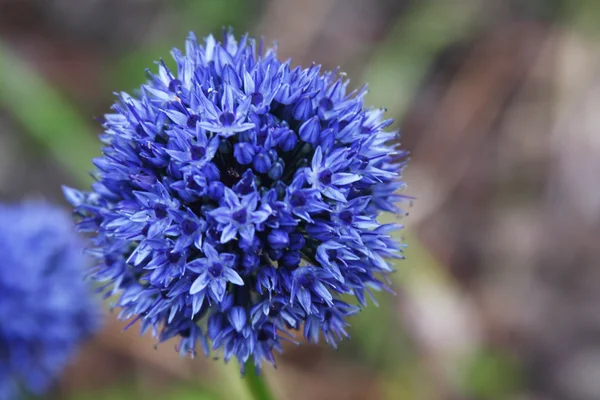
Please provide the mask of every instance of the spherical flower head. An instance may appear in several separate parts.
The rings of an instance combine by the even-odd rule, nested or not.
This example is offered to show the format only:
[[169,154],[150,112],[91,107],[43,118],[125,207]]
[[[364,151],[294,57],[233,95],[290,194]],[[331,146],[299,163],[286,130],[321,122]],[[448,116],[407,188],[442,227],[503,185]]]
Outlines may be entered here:
[[68,213],[41,202],[19,205],[0,205],[0,400],[18,399],[22,393],[41,394],[47,390],[60,373],[81,342],[89,336],[98,326],[100,313],[97,302],[93,300],[90,288],[83,279],[85,261],[82,244],[72,228],[72,222]]
[[[323,73],[317,64],[305,69],[277,60],[275,48],[264,49],[263,44],[244,36],[239,42],[226,31],[220,44],[210,35],[201,45],[191,33],[183,52],[174,49],[175,70],[160,61],[157,74],[148,73],[149,79],[134,95],[122,93],[104,121],[103,156],[95,160],[97,180],[89,193],[65,188],[65,195],[75,207],[79,229],[94,236],[92,253],[99,257],[94,277],[106,285],[108,297],[117,294],[121,317],[141,321],[142,332],[150,328],[161,341],[180,336],[180,352],[193,354],[199,344],[207,355],[210,350],[221,350],[226,361],[235,356],[243,366],[249,360],[259,368],[263,359],[274,364],[273,350],[280,350],[283,340],[293,340],[293,331],[303,329],[305,338],[316,342],[321,334],[332,346],[348,335],[346,318],[365,305],[365,296],[385,287],[385,275],[392,270],[386,259],[400,256],[400,246],[390,235],[399,226],[377,222],[381,211],[400,212],[396,204],[404,198],[396,192],[405,185],[399,180],[405,154],[397,148],[397,133],[384,131],[393,121],[383,119],[383,110],[363,108],[365,89],[347,92],[348,82],[336,71]],[[358,305],[348,304],[340,295],[355,295]]]

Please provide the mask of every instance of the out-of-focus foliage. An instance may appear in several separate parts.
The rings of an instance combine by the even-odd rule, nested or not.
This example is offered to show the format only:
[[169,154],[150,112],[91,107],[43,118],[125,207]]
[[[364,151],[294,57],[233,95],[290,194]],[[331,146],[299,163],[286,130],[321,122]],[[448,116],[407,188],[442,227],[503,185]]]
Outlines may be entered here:
[[[165,35],[154,34],[157,40],[144,41],[131,52],[126,54],[107,72],[110,85],[116,90],[122,90],[126,91],[145,82],[142,73],[146,68],[152,68],[158,60],[163,59],[170,68],[175,67],[172,58],[168,55],[173,47],[182,47],[184,39],[190,31],[194,31],[197,36],[201,38],[209,34],[219,35],[222,30],[230,26],[235,27],[239,34],[249,29],[249,23],[259,8],[251,6],[251,2],[240,0],[216,1],[202,1],[186,0],[180,2],[176,9],[172,10],[173,18],[177,20],[177,24]],[[149,27],[148,32],[151,33],[155,30]]]
[[3,108],[9,110],[25,131],[47,148],[65,168],[77,178],[85,182],[89,182],[89,175],[84,165],[89,165],[90,160],[99,154],[99,143],[93,139],[93,132],[91,126],[73,105],[53,87],[47,83],[24,62],[16,57],[11,51],[0,43],[0,102]]
[[129,400],[133,398],[138,398],[143,395],[145,399],[150,400],[170,399],[177,400],[213,400],[219,398],[214,394],[207,394],[202,387],[193,387],[189,385],[182,385],[164,390],[157,391],[145,390],[129,384],[125,383],[102,389],[94,392],[86,391],[76,393],[64,400]]
[[522,388],[522,370],[517,359],[507,354],[491,350],[484,350],[472,356],[466,366],[462,378],[465,392],[475,398],[485,400],[499,400],[509,398],[517,395]]

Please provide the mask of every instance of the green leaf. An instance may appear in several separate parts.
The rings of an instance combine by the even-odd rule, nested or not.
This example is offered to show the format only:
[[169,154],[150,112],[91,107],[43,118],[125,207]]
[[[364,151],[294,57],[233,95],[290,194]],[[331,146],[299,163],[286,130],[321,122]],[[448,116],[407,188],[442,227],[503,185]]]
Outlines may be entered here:
[[522,388],[523,383],[522,379],[523,373],[519,360],[507,353],[491,349],[484,349],[477,353],[470,361],[467,366],[463,376],[463,384],[465,392],[475,398],[485,400],[499,400],[509,398],[519,392]]
[[95,137],[93,130],[87,122],[79,115],[78,110],[74,107],[55,89],[50,85],[24,62],[14,55],[7,47],[0,43],[0,104],[12,114],[15,119],[31,136],[48,149],[57,160],[76,178],[81,182],[88,183],[92,180],[88,173],[92,166],[91,160],[100,154],[100,143]]
[[370,92],[367,99],[371,104],[382,105],[386,107],[392,115],[399,117],[403,116],[420,84],[440,50],[452,43],[459,41],[474,26],[477,8],[470,6],[462,6],[448,2],[424,2],[415,4],[408,13],[402,15],[388,36],[386,40],[377,50],[365,73],[365,81],[369,83]]

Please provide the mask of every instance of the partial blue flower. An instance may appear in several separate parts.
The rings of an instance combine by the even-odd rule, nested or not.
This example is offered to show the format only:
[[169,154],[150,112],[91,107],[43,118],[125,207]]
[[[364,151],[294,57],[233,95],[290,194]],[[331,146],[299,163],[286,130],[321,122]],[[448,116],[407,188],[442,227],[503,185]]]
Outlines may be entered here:
[[[74,206],[79,230],[93,236],[90,252],[99,259],[92,276],[104,286],[107,296],[119,296],[120,317],[139,320],[143,331],[151,329],[161,342],[179,336],[179,352],[195,354],[197,345],[204,353],[221,352],[225,361],[236,357],[242,365],[250,361],[260,368],[263,360],[274,364],[273,351],[281,351],[282,341],[293,341],[294,332],[304,329],[304,336],[314,343],[321,335],[333,346],[347,335],[348,318],[364,306],[372,290],[388,290],[386,276],[391,270],[388,259],[401,257],[402,246],[392,236],[400,225],[379,223],[378,216],[384,211],[400,214],[398,203],[407,198],[398,192],[405,186],[400,177],[407,155],[399,148],[397,133],[385,131],[392,121],[383,118],[383,110],[364,108],[365,88],[348,93],[348,83],[338,71],[323,72],[317,64],[305,69],[278,60],[276,51],[244,35],[239,41],[226,31],[221,42],[210,36],[201,43],[190,33],[183,52],[176,49],[172,52],[177,67],[173,70],[158,62],[158,71],[135,95],[119,94],[112,113],[104,116],[103,156],[94,160],[96,181],[88,193],[66,188],[65,195]],[[355,296],[357,305],[348,304],[350,296]]]
[[244,282],[240,275],[235,271],[234,267],[236,263],[236,255],[228,253],[218,253],[214,247],[207,243],[203,247],[203,251],[206,257],[193,260],[186,265],[189,270],[198,274],[198,276],[192,284],[189,291],[190,295],[205,294],[205,289],[210,289],[210,297],[216,302],[222,302],[226,292],[226,288],[228,283],[235,285],[243,286]]
[[83,280],[85,262],[82,244],[72,229],[72,223],[68,214],[47,204],[34,202],[21,205],[0,205],[0,400],[19,399],[28,394],[41,395],[51,387],[82,342],[90,336],[99,325],[100,315],[99,305],[92,299],[91,289]]
[[217,223],[216,227],[221,232],[220,243],[225,244],[239,236],[240,241],[249,244],[253,243],[255,236],[257,226],[267,219],[271,211],[270,207],[266,205],[257,210],[259,198],[257,191],[240,197],[231,189],[225,188],[221,207],[212,210],[209,214]]

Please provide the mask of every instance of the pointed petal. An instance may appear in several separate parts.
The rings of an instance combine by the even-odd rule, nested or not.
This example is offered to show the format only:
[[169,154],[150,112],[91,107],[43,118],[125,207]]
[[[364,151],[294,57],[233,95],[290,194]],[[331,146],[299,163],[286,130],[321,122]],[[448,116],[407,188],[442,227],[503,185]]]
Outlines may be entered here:
[[203,251],[208,259],[211,260],[218,260],[219,256],[219,254],[213,246],[207,242],[205,242],[203,247]]
[[232,308],[229,314],[229,321],[234,328],[237,332],[241,332],[247,321],[247,317],[246,313],[245,308],[238,306]]
[[243,286],[244,282],[240,275],[233,269],[229,268],[225,268],[223,271],[223,277],[229,281],[230,282],[236,285]]
[[221,235],[220,242],[223,244],[235,239],[238,231],[233,225],[234,224],[227,224],[223,230]]
[[209,282],[209,280],[206,273],[203,273],[195,280],[190,288],[190,289],[189,293],[192,295],[196,294],[205,289]]
[[307,314],[311,314],[311,311],[312,301],[310,292],[306,289],[304,288],[300,288],[297,293],[297,297],[300,304]]
[[340,186],[349,184],[361,180],[361,176],[355,174],[347,173],[334,173],[332,176],[332,184]]

